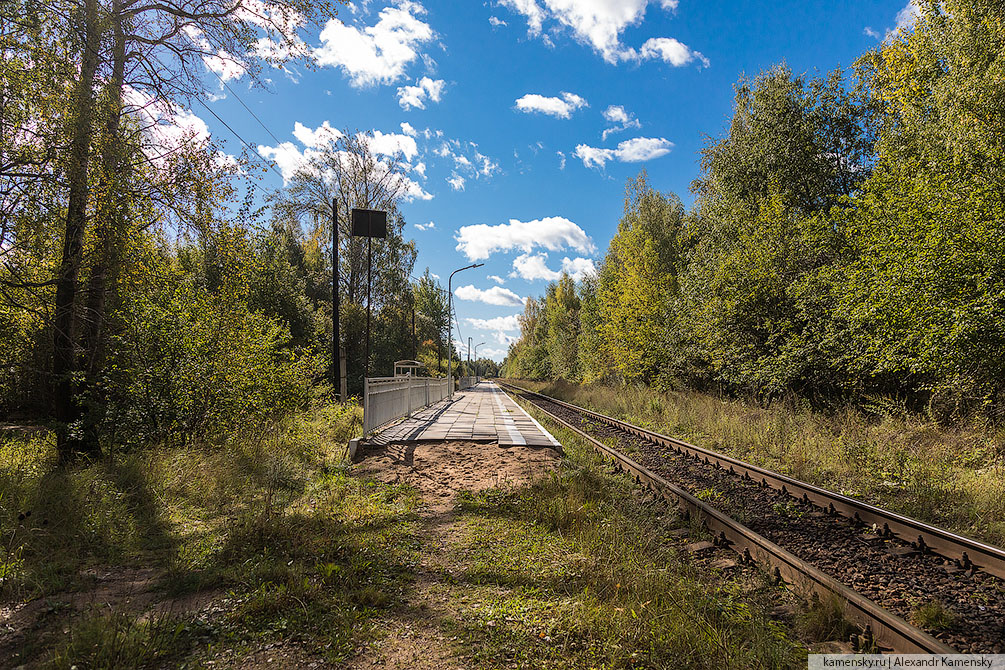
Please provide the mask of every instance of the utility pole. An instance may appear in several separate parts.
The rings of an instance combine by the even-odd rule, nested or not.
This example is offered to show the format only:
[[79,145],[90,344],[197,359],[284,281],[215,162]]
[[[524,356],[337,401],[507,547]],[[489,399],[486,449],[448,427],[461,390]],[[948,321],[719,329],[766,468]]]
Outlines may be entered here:
[[467,361],[466,370],[467,376],[472,376],[470,375],[471,369],[471,347],[472,339],[469,335],[468,341],[467,354]]
[[337,198],[333,198],[332,205],[332,254],[333,270],[332,274],[333,280],[333,312],[332,316],[333,324],[332,355],[332,389],[339,389],[339,401],[344,403],[346,399],[345,377],[340,344],[340,306],[339,283],[338,227],[337,204]]
[[372,283],[372,237],[368,236],[367,241],[368,272],[367,289],[367,308],[366,331],[365,361],[364,370],[364,378],[370,377],[370,352],[371,330]]
[[448,322],[447,326],[448,332],[448,396],[452,398],[453,392],[452,367],[452,335],[453,325],[452,302],[452,279],[455,274],[464,270],[471,269],[483,266],[483,263],[478,263],[460,268],[452,272],[448,278]]

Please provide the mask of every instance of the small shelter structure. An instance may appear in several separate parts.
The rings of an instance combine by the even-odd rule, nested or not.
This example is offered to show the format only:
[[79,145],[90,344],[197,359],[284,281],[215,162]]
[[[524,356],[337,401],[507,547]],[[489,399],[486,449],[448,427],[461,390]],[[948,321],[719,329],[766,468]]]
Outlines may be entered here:
[[414,377],[418,376],[417,371],[421,368],[426,368],[425,364],[415,360],[402,360],[394,362],[394,377]]

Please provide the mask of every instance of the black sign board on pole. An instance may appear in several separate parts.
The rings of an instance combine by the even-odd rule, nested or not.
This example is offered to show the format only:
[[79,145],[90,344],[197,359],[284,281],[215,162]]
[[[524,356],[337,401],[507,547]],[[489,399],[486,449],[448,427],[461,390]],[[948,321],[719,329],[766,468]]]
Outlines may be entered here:
[[370,371],[370,352],[371,310],[372,298],[371,294],[372,280],[372,238],[387,238],[387,211],[353,208],[351,212],[351,236],[367,237],[367,259],[368,263],[367,276],[367,309],[364,378],[369,377]]
[[374,238],[387,238],[387,211],[354,208],[351,211],[351,235],[356,236]]

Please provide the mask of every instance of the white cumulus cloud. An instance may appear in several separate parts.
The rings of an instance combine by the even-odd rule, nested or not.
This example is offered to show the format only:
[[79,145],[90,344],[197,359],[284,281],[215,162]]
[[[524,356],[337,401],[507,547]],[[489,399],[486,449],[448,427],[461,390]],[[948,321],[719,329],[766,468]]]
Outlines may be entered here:
[[[342,133],[332,128],[326,120],[321,126],[312,129],[298,122],[294,125],[294,135],[304,148],[299,147],[291,141],[282,142],[275,146],[258,145],[258,153],[267,158],[271,158],[278,166],[286,184],[300,168],[308,168],[312,160],[320,156]],[[384,133],[375,129],[372,134],[360,133],[359,138],[364,141],[375,156],[402,156],[409,160],[417,154],[418,150],[415,140],[407,135],[392,133]],[[392,176],[399,188],[404,200],[429,200],[434,197],[427,192],[415,181],[402,175]],[[391,167],[390,162],[383,159],[375,159],[373,165],[373,179],[386,179]]]
[[583,144],[577,145],[574,155],[582,161],[585,167],[596,167],[603,168],[608,161],[615,159],[621,162],[643,162],[661,157],[669,153],[675,144],[664,138],[649,138],[639,137],[621,142],[616,149],[612,149],[593,147]]
[[[406,160],[410,160],[419,152],[414,138],[406,134],[386,133],[374,129],[372,137],[368,138],[369,148],[376,154],[391,156],[400,155],[404,156]],[[366,139],[366,134],[360,134],[360,139]]]
[[317,129],[311,129],[299,122],[295,122],[293,134],[304,145],[311,148],[318,148],[333,143],[343,135],[339,130],[332,128],[326,119]]
[[610,105],[602,114],[607,122],[619,124],[625,123],[629,121],[629,116],[623,106]]
[[623,106],[617,105],[610,105],[603,113],[604,119],[615,126],[605,129],[602,134],[602,139],[605,141],[610,134],[626,130],[630,128],[641,128],[640,122],[631,113],[627,112]]
[[487,278],[490,279],[498,284],[502,285],[505,284],[505,279],[497,275],[487,275]]
[[675,144],[663,138],[648,138],[640,137],[620,142],[616,151],[616,157],[623,162],[641,162],[661,157],[669,153]]
[[500,4],[508,8],[517,13],[524,15],[528,22],[528,32],[532,35],[540,35],[545,17],[545,13],[535,0],[500,0]]
[[361,28],[344,24],[338,19],[330,19],[320,34],[321,45],[314,52],[317,64],[341,68],[349,78],[352,85],[358,87],[392,83],[404,76],[406,66],[420,57],[419,47],[435,38],[432,28],[418,17],[425,13],[425,9],[419,4],[410,0],[399,0],[396,5],[387,7],[380,11],[378,23]]
[[513,264],[514,269],[510,276],[520,277],[528,281],[542,280],[551,281],[557,280],[562,274],[547,267],[547,254],[541,253],[537,254],[523,254],[514,259]]
[[528,281],[542,280],[549,281],[554,281],[559,279],[563,273],[568,274],[574,281],[579,281],[587,275],[596,273],[596,269],[592,260],[587,258],[579,258],[571,259],[567,257],[562,259],[560,272],[550,269],[547,264],[547,254],[543,253],[536,254],[523,254],[514,259],[512,276],[518,276]]
[[611,149],[593,147],[583,144],[577,145],[573,155],[582,160],[585,167],[596,167],[603,168],[607,162],[614,158],[616,152]]
[[402,86],[397,89],[398,104],[405,110],[413,108],[425,109],[426,100],[436,103],[440,102],[445,84],[444,80],[434,80],[424,75],[415,85]]
[[474,328],[480,331],[490,331],[493,339],[501,345],[506,346],[518,339],[516,336],[509,334],[520,330],[519,315],[514,315],[485,319],[469,318],[465,321]]
[[462,300],[480,302],[491,305],[506,306],[522,306],[524,300],[514,292],[500,286],[496,286],[486,290],[476,288],[472,285],[462,286],[455,290],[456,297]]
[[496,251],[510,251],[518,249],[528,254],[538,247],[553,251],[569,248],[585,253],[594,253],[596,249],[591,239],[581,227],[564,217],[546,217],[525,222],[513,219],[506,224],[491,225],[483,224],[475,224],[461,227],[455,236],[458,243],[456,249],[464,253],[468,259],[473,261],[487,258]]
[[[672,38],[653,38],[643,45],[643,53],[622,43],[621,36],[628,27],[641,24],[649,4],[657,4],[648,0],[500,0],[500,4],[525,17],[528,23],[528,34],[533,37],[540,36],[550,44],[552,38],[543,30],[546,22],[553,21],[558,27],[570,29],[577,41],[589,45],[608,63],[615,64],[620,62],[656,58],[676,65],[681,56],[677,45],[684,46],[690,56],[687,62],[697,59],[707,66],[707,60]],[[659,0],[659,5],[666,11],[676,11],[679,0]]]
[[677,67],[681,67],[695,61],[706,67],[710,67],[710,62],[705,56],[673,38],[651,38],[644,43],[640,51],[640,58],[647,59],[661,60]]
[[515,314],[509,316],[497,317],[490,319],[469,318],[465,319],[468,324],[477,329],[492,331],[518,331],[520,328],[519,315]]
[[[505,357],[508,351],[492,348],[486,348],[481,350],[481,354],[497,362],[501,362]],[[504,342],[504,345],[509,344]]]
[[415,224],[415,228],[421,231],[431,230],[435,229],[435,224],[432,220],[427,224]]
[[572,259],[566,258],[562,258],[562,270],[571,276],[575,281],[579,281],[588,275],[595,275],[597,272],[594,262],[590,259],[586,258],[576,258]]
[[548,97],[537,94],[527,94],[516,100],[515,105],[517,110],[529,113],[534,112],[541,113],[565,119],[571,118],[571,113],[580,108],[588,106],[586,100],[580,96],[569,92],[562,92],[560,97]]

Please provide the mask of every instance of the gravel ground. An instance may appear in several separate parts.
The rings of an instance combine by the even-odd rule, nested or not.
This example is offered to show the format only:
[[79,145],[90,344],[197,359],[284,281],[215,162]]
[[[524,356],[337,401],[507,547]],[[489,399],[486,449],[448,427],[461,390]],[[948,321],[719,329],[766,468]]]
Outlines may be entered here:
[[616,440],[616,447],[649,469],[738,520],[755,531],[910,622],[918,607],[936,599],[958,618],[954,624],[942,628],[922,627],[931,635],[962,652],[1005,653],[1005,582],[983,572],[970,573],[958,569],[954,562],[934,554],[921,554],[899,539],[885,540],[865,526],[858,527],[846,519],[827,516],[817,507],[694,460],[616,428],[586,418],[565,407],[535,398],[528,399],[598,439]]

